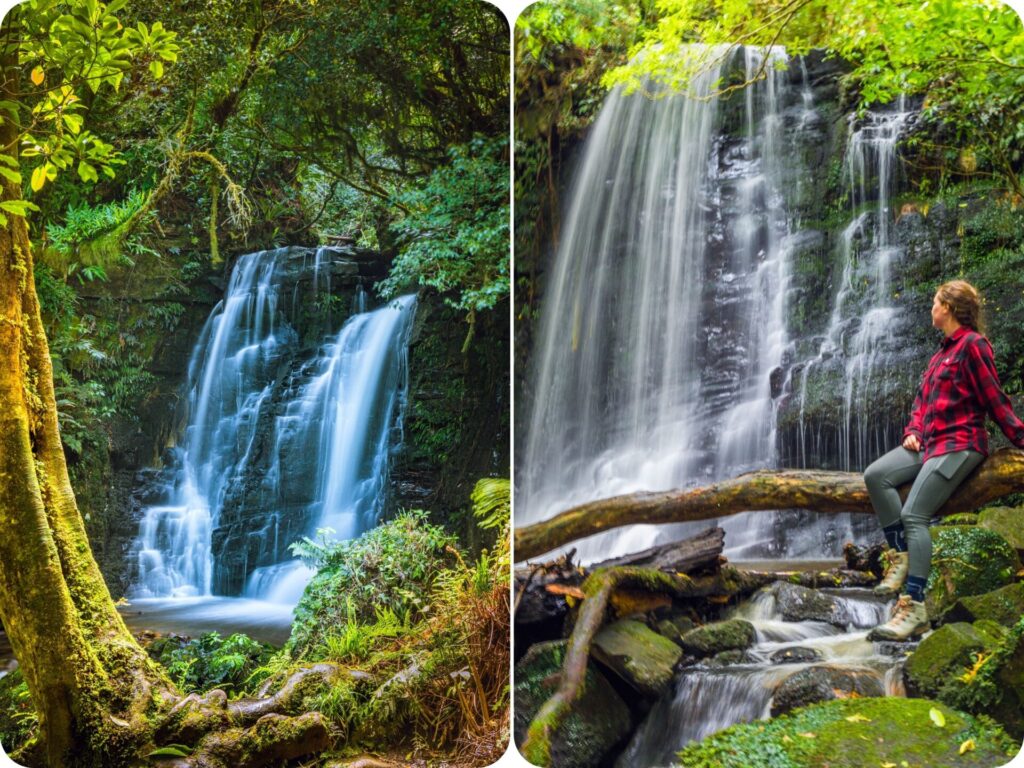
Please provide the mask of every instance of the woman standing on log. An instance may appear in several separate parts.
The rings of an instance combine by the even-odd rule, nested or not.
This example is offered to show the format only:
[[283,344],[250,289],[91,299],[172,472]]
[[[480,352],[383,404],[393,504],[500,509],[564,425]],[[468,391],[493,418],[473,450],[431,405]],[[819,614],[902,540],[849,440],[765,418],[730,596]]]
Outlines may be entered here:
[[[932,325],[945,335],[926,369],[900,446],[869,465],[864,476],[873,506],[883,528],[889,549],[889,566],[875,593],[886,597],[901,593],[890,620],[871,631],[869,639],[904,640],[924,632],[930,627],[923,594],[930,570],[932,542],[928,528],[929,520],[988,454],[985,421],[987,412],[1016,447],[1024,448],[1024,423],[1014,413],[1010,401],[1000,387],[991,345],[983,334],[979,291],[963,280],[944,283],[935,294],[931,311]],[[914,481],[905,503],[900,498],[897,488],[910,480]]]

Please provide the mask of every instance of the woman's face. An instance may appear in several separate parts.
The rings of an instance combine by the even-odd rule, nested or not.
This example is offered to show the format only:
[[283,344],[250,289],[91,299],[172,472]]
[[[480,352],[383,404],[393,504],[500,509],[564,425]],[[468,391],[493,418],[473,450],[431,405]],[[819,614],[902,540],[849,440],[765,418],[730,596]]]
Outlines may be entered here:
[[949,307],[941,302],[937,292],[933,299],[933,304],[931,310],[932,325],[937,329],[942,330],[948,321],[952,317]]

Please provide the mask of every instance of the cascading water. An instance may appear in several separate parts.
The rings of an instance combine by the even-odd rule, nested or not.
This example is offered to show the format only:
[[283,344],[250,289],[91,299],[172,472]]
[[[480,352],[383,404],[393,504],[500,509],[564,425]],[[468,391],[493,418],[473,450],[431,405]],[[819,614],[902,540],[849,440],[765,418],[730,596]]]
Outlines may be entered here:
[[867,113],[859,128],[852,121],[843,181],[852,207],[852,218],[839,239],[839,257],[843,267],[828,326],[817,357],[805,363],[800,378],[799,460],[806,467],[809,456],[825,453],[820,432],[812,433],[804,418],[808,379],[815,367],[839,357],[843,362],[843,416],[837,440],[838,468],[858,471],[898,443],[898,436],[879,426],[869,407],[872,397],[877,396],[884,366],[898,343],[900,317],[892,299],[891,270],[902,253],[893,236],[893,212],[889,209],[894,187],[897,143],[911,115],[902,96],[892,110]]
[[[406,388],[406,348],[415,306],[415,297],[401,297],[374,311],[365,312],[365,299],[357,294],[355,312],[339,331],[310,355],[296,359],[299,336],[281,312],[281,293],[288,285],[283,264],[287,249],[244,255],[236,265],[224,300],[212,313],[193,352],[188,372],[188,425],[179,448],[173,478],[164,491],[166,502],[145,509],[136,546],[139,573],[131,594],[135,598],[204,596],[217,592],[216,584],[247,582],[245,596],[294,605],[311,573],[288,555],[288,545],[297,538],[327,527],[339,538],[350,538],[374,525],[382,503],[389,451],[400,435]],[[319,250],[311,268],[314,299],[331,285],[325,250]],[[256,515],[222,519],[227,500],[236,506],[257,504]],[[274,411],[270,441],[257,431]],[[302,303],[296,295],[291,302],[293,314]],[[236,557],[224,556],[229,544]],[[299,273],[309,273],[304,262]]]
[[[691,84],[692,97],[672,96],[654,100],[612,91],[590,133],[564,222],[553,280],[543,311],[529,426],[517,477],[517,522],[521,524],[544,519],[574,504],[626,492],[676,487],[734,474],[772,462],[775,442],[771,376],[790,353],[785,318],[794,236],[783,193],[804,171],[788,161],[814,106],[776,65],[786,59],[783,49],[746,49],[737,57],[718,50],[718,65],[702,71]],[[574,544],[585,561],[641,549],[662,538],[680,537],[688,528],[660,529],[637,526]],[[765,536],[752,521],[740,518],[725,523],[731,547],[755,547]],[[721,79],[735,75],[760,80],[729,100],[708,97]],[[728,139],[725,124],[740,138]]]
[[[881,694],[902,695],[902,686],[897,672],[902,662],[877,652],[877,647],[866,639],[867,630],[880,622],[886,614],[885,605],[868,596],[851,589],[837,598],[847,618],[846,630],[818,621],[786,622],[769,592],[763,592],[736,611],[736,617],[750,621],[755,629],[755,644],[747,650],[741,663],[726,666],[700,665],[683,670],[675,682],[674,690],[659,700],[638,729],[616,764],[619,768],[644,768],[674,764],[675,753],[684,746],[732,725],[768,717],[777,688],[786,678],[817,665],[838,668],[863,678]],[[815,652],[820,660],[806,663],[779,663],[772,658],[787,648]]]

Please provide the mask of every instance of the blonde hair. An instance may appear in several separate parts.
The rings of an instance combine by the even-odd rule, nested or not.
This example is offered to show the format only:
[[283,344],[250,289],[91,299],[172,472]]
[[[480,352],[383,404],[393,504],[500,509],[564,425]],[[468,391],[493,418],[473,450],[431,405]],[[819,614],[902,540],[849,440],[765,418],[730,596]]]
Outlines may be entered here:
[[960,325],[965,326],[979,333],[984,334],[984,322],[982,316],[982,308],[983,300],[977,289],[969,283],[963,280],[953,280],[943,284],[936,290],[939,302],[948,307],[951,313]]

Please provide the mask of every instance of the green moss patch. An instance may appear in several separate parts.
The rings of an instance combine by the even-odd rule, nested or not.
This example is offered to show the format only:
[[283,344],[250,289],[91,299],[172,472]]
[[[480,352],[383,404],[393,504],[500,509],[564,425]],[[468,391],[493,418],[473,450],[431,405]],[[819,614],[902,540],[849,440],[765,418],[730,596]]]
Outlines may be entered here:
[[1015,508],[1002,506],[987,508],[980,513],[978,523],[981,527],[992,531],[1003,537],[1019,554],[1024,552],[1024,508]]
[[[773,720],[733,726],[679,752],[679,764],[686,768],[878,768],[887,764],[908,768],[935,768],[939,766],[997,766],[1005,764],[1020,747],[990,720],[957,712],[943,704],[927,700],[891,697],[878,699],[845,699],[809,706]],[[930,715],[933,708],[942,713],[943,727],[937,726]],[[960,754],[961,745],[970,740],[974,748]]]
[[681,639],[683,646],[688,652],[703,656],[713,655],[722,651],[735,649],[742,650],[747,648],[754,642],[755,632],[753,625],[746,621],[738,619],[712,623],[687,632]]
[[1017,623],[1024,614],[1024,583],[1014,583],[985,594],[960,598],[944,616],[944,622],[972,622],[984,619],[1009,627]]
[[907,661],[904,671],[908,692],[914,695],[935,696],[947,680],[961,673],[965,667],[969,667],[975,654],[989,652],[996,646],[998,639],[970,624],[964,623],[946,624],[925,638]]
[[654,632],[641,622],[630,620],[622,620],[603,628],[593,639],[593,652],[595,657],[607,666],[632,687],[642,694],[653,697],[663,694],[671,684],[674,666],[682,654],[682,649],[670,640]]

